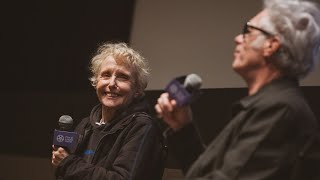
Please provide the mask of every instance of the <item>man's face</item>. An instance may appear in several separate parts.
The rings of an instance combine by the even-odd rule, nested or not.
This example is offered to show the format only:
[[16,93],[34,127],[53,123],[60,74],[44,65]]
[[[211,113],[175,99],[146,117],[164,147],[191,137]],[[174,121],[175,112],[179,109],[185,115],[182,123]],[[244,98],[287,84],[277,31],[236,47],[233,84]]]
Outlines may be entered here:
[[255,75],[260,70],[265,66],[265,62],[263,54],[263,44],[266,38],[263,34],[259,28],[259,20],[263,17],[267,15],[267,11],[262,11],[250,20],[249,23],[253,26],[248,26],[245,34],[241,34],[235,37],[236,47],[234,53],[234,59],[232,67],[235,71],[245,78],[249,78]]

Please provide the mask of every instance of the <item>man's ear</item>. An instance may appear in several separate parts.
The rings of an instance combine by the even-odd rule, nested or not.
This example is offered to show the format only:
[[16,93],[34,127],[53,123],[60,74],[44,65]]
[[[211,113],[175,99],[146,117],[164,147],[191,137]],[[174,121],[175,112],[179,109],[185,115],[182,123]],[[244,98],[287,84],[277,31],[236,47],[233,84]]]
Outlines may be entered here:
[[275,53],[277,52],[281,45],[280,40],[279,38],[275,36],[275,37],[268,38],[266,42],[265,40],[264,47],[263,55],[266,57],[270,57]]

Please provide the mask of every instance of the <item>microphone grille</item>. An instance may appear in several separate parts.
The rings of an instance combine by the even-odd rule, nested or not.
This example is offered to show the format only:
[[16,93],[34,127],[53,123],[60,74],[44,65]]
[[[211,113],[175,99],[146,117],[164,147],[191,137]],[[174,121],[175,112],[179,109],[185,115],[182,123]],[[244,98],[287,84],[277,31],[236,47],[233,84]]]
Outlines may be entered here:
[[73,120],[71,116],[67,115],[62,115],[59,119],[59,123],[70,124],[74,123],[73,122]]
[[59,123],[59,128],[60,130],[71,131],[73,124],[73,120],[71,116],[67,115],[62,115],[59,119],[58,125]]
[[196,74],[190,74],[186,76],[184,83],[184,87],[188,89],[189,88],[195,90],[201,89],[200,88],[202,84],[202,80],[200,76]]

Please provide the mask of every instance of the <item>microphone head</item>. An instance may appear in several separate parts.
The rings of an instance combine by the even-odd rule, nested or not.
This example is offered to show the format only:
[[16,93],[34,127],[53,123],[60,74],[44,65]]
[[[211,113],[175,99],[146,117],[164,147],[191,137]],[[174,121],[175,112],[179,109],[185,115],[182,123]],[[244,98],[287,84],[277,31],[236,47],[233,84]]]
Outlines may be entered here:
[[73,120],[71,116],[67,115],[62,115],[59,119],[59,126],[60,130],[69,131],[73,130],[72,129],[73,124]]
[[199,90],[202,85],[202,80],[200,76],[196,74],[191,74],[187,75],[184,82],[184,86],[187,90],[191,92],[194,91]]
[[192,103],[194,100],[198,98],[201,92],[200,93],[200,88],[202,84],[202,80],[199,75],[193,74],[188,74],[190,75],[178,77],[174,79],[165,87],[165,91],[169,92],[170,97],[176,100],[178,106],[181,106]]

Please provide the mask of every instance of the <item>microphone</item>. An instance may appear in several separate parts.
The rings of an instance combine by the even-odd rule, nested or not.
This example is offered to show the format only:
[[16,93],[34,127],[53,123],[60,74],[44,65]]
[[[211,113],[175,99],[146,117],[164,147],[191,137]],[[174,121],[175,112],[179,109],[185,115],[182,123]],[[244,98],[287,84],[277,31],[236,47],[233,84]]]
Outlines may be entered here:
[[73,120],[71,116],[67,115],[62,115],[59,119],[58,123],[59,127],[59,129],[56,129],[54,130],[53,145],[60,147],[66,148],[69,152],[74,152],[74,151],[76,147],[79,136],[76,132],[72,132],[73,122]]
[[201,77],[196,74],[188,74],[190,75],[178,77],[174,79],[165,87],[165,91],[169,92],[170,97],[176,100],[178,106],[181,106],[189,104],[193,102],[200,94],[200,88],[202,84],[202,80]]
[[73,120],[71,116],[67,115],[62,115],[59,119],[58,123],[59,127],[60,130],[65,131],[72,131],[73,124]]

